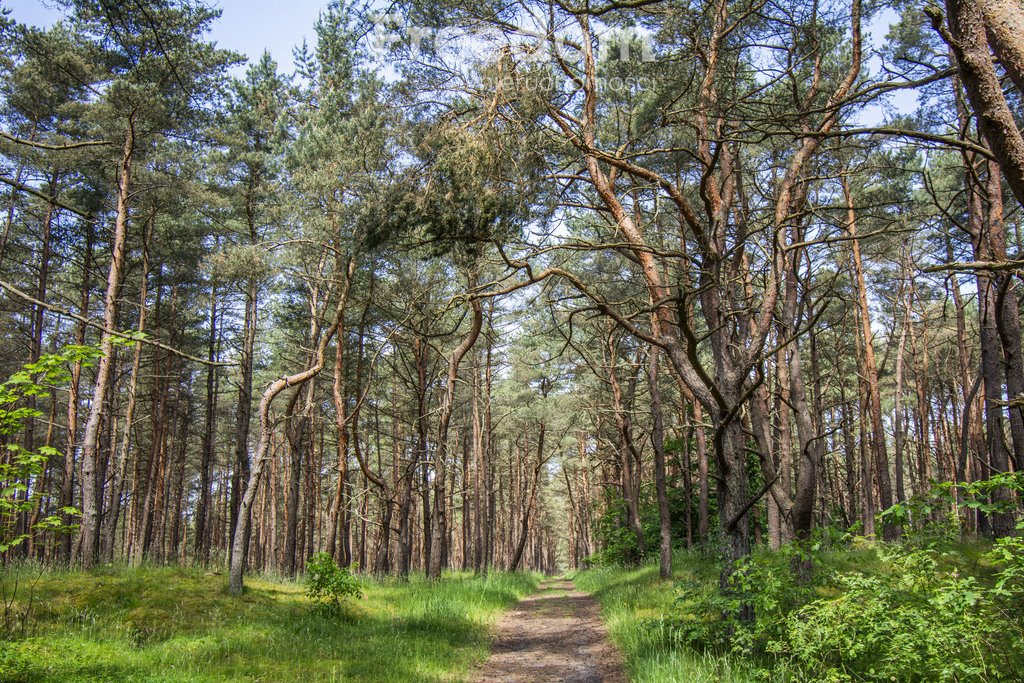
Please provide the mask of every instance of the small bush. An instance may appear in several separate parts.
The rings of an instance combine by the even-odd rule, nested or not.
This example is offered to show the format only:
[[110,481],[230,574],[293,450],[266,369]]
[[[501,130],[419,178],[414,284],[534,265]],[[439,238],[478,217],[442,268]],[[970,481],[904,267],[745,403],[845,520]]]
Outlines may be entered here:
[[343,599],[350,597],[361,598],[363,594],[358,581],[350,572],[348,567],[339,567],[331,555],[327,553],[318,553],[311,557],[307,564],[306,572],[307,596],[321,609],[333,614],[340,613]]
[[1000,655],[1001,633],[1007,625],[974,577],[962,577],[942,570],[931,552],[918,550],[885,552],[891,571],[875,575],[848,572],[835,577],[841,594],[833,598],[819,599],[791,612],[786,620],[786,635],[774,644],[808,680],[846,681],[851,680],[886,681],[953,681],[994,678],[999,679],[1009,674]]
[[[758,554],[744,561],[730,579],[730,590],[722,593],[716,581],[709,581],[707,576],[690,576],[676,581],[677,595],[676,608],[671,624],[677,639],[700,651],[728,652],[739,657],[764,654],[777,648],[777,641],[784,637],[786,618],[792,611],[812,600],[814,596],[812,588],[799,582],[790,568],[798,551],[795,546],[787,546],[782,551]],[[738,617],[743,606],[751,607],[756,618],[753,622],[740,621]]]
[[1018,535],[1005,537],[997,539],[993,548],[988,557],[998,569],[995,592],[1002,596],[1020,601],[1024,600],[1024,521],[1017,525]]
[[[587,559],[585,565],[591,567],[641,566],[648,557],[657,557],[660,534],[660,514],[653,483],[640,490],[639,516],[645,543],[645,551],[641,553],[635,531],[627,522],[628,515],[626,501],[619,493],[611,491],[606,493],[604,514],[597,518],[595,531],[599,550]],[[686,534],[687,507],[688,501],[681,486],[668,482],[668,506],[673,538],[684,538]],[[670,440],[666,444],[667,449],[677,448],[674,441]],[[697,509],[692,509],[688,512],[692,519],[696,519]]]
[[[693,656],[744,662],[760,679],[838,682],[867,681],[957,681],[1016,680],[1024,650],[1024,542],[1018,537],[1000,539],[984,560],[997,572],[964,573],[962,556],[955,552],[916,547],[913,543],[875,545],[870,551],[819,551],[815,544],[805,550],[789,545],[780,551],[755,553],[731,578],[729,591],[721,592],[713,571],[684,571],[677,574],[675,602],[670,609],[640,610],[630,597],[637,585],[601,576],[616,573],[610,569],[587,572],[584,580],[615,586],[616,599],[630,598],[624,609],[638,611],[631,621],[645,631],[645,652],[688,650]],[[813,584],[799,581],[792,571],[793,560],[811,555],[817,568]],[[741,605],[753,608],[755,621],[738,620]]]

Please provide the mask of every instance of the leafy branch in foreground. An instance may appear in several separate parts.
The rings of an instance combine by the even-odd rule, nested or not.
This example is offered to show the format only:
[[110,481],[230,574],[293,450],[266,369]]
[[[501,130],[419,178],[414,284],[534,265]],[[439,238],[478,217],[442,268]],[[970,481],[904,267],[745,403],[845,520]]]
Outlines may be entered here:
[[[43,493],[34,485],[42,475],[49,459],[61,455],[57,449],[47,445],[30,450],[20,444],[16,438],[25,428],[27,422],[43,416],[41,412],[30,405],[28,399],[48,394],[71,382],[70,366],[80,363],[84,367],[93,366],[102,353],[98,347],[89,345],[68,345],[58,352],[41,356],[37,361],[25,365],[0,385],[0,436],[5,442],[6,456],[0,462],[0,554],[20,545],[35,535],[48,531],[56,534],[72,532],[76,526],[65,521],[78,515],[78,509],[67,506],[38,518],[29,526],[18,526],[18,520],[41,505]],[[129,343],[132,338],[116,343]]]
[[[49,532],[51,538],[73,532],[78,526],[72,521],[81,514],[75,507],[65,506],[44,513],[46,496],[39,487],[49,459],[62,455],[49,444],[29,449],[17,440],[28,422],[44,415],[34,407],[33,398],[52,393],[70,383],[72,377],[69,367],[76,364],[86,367],[93,365],[101,353],[98,347],[86,345],[70,345],[55,353],[41,356],[37,361],[26,364],[0,385],[0,439],[6,442],[4,457],[0,458],[0,553],[9,553],[27,542]],[[19,600],[20,576],[16,570],[10,578],[0,576],[0,634],[12,635],[20,628],[22,635],[30,622],[35,582],[28,601]]]
[[879,513],[879,518],[883,523],[915,533],[919,531],[935,530],[936,524],[940,527],[951,521],[954,527],[959,527],[957,508],[965,508],[986,515],[999,513],[1013,514],[1017,508],[1016,498],[1024,494],[1024,473],[1018,472],[997,473],[989,478],[967,483],[945,482],[935,482],[926,492],[890,506]]

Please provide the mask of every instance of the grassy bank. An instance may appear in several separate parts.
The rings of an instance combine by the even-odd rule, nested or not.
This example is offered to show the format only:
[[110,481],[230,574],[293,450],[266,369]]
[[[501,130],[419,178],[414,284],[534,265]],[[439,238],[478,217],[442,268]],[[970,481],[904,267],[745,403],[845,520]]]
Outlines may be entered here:
[[602,605],[602,615],[608,625],[612,639],[624,654],[631,681],[651,682],[676,681],[683,682],[716,682],[729,683],[753,680],[753,671],[741,662],[725,654],[701,652],[679,639],[674,625],[678,607],[677,580],[696,581],[710,585],[717,580],[717,567],[713,561],[695,553],[677,553],[674,562],[674,579],[660,580],[657,565],[651,564],[638,568],[605,567],[578,572],[574,578],[577,587],[594,595]]
[[[0,681],[304,681],[424,681],[459,680],[473,663],[486,656],[489,647],[488,628],[500,612],[537,587],[536,575],[495,573],[481,579],[469,574],[450,574],[434,585],[415,577],[407,583],[386,580],[363,582],[364,599],[349,601],[343,615],[332,618],[312,610],[300,582],[249,577],[245,595],[236,599],[227,594],[225,577],[190,569],[113,567],[90,572],[43,573],[36,582],[32,625],[27,637],[0,643]],[[29,576],[22,576],[21,595],[27,596]]]
[[1007,584],[1002,591],[993,588],[998,577],[985,544],[965,544],[941,550],[877,546],[837,549],[816,553],[814,580],[810,585],[795,582],[786,553],[761,552],[751,561],[745,581],[735,589],[754,607],[758,617],[754,625],[732,623],[721,615],[735,613],[736,604],[718,593],[718,566],[712,559],[697,553],[676,553],[673,580],[660,580],[656,564],[637,568],[602,567],[577,573],[576,586],[594,595],[600,602],[613,639],[624,653],[632,681],[654,682],[825,681],[978,681],[1011,680],[1024,668],[1024,654],[1020,646],[1024,625],[1020,609],[1022,594]]

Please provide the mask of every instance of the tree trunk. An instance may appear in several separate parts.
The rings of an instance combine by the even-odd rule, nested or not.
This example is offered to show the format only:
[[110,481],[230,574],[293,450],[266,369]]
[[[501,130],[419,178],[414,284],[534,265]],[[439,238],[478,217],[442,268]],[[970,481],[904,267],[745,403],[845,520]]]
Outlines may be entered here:
[[[74,483],[76,471],[76,462],[79,400],[81,386],[82,362],[77,362],[72,365],[67,412],[66,445],[61,493],[61,506],[67,508],[74,508]],[[90,278],[93,258],[95,227],[93,221],[87,221],[86,226],[86,242],[81,284],[79,310],[81,316],[88,317],[90,297]],[[72,559],[72,534],[63,534],[60,556],[69,564]],[[84,345],[86,336],[86,325],[81,320],[77,326],[75,344]],[[65,515],[64,524],[72,524],[71,515]]]
[[[607,339],[608,351],[608,379],[612,393],[612,400],[619,445],[618,447],[622,494],[626,508],[627,522],[633,533],[636,540],[638,557],[633,558],[638,561],[642,559],[646,552],[646,546],[643,527],[639,512],[638,492],[635,480],[633,464],[631,422],[617,375],[617,357],[614,334],[609,334]],[[635,375],[631,371],[631,385]]]
[[[993,65],[988,43],[987,28],[993,27],[993,36],[999,41],[1012,28],[995,23],[987,26],[977,0],[946,0],[948,29],[943,25],[941,13],[937,8],[929,7],[924,10],[930,16],[933,28],[940,34],[949,46],[959,67],[959,76],[977,118],[978,129],[988,143],[993,156],[999,164],[1010,188],[1020,204],[1024,207],[1024,136],[1017,126],[1002,89],[1001,83]],[[1012,70],[1019,62],[1020,51],[1012,49],[1020,47],[1020,35],[1010,36],[1011,43],[997,42],[997,46],[1003,49]],[[997,12],[1001,9],[994,1],[988,8]],[[1019,16],[1019,8],[1007,18],[1016,20]]]
[[[249,440],[252,409],[253,387],[253,369],[255,342],[258,324],[258,299],[259,289],[258,280],[255,275],[250,275],[245,294],[245,308],[242,345],[239,360],[239,393],[236,415],[234,466],[231,483],[228,549],[228,560],[234,547],[234,531],[240,526],[238,512],[246,483],[251,477],[249,451]],[[255,242],[254,227],[251,238]],[[244,545],[248,547],[248,539],[244,539]],[[241,526],[248,530],[248,525]]]
[[219,341],[219,330],[217,326],[218,302],[218,291],[217,284],[214,280],[211,284],[210,323],[207,360],[205,416],[201,458],[199,465],[199,484],[198,499],[195,512],[195,528],[194,551],[195,559],[204,565],[209,563],[209,544],[207,538],[211,477],[211,470],[215,455],[217,415],[217,370],[214,364],[218,357]]
[[660,349],[655,346],[650,349],[649,368],[649,377],[653,426],[651,435],[654,452],[654,471],[659,514],[660,538],[659,573],[662,579],[670,578],[672,574],[672,532],[668,498],[667,494],[664,422],[660,391],[658,384],[658,369]]
[[529,521],[536,502],[539,485],[539,476],[542,469],[547,460],[544,456],[545,438],[544,424],[542,421],[538,441],[537,461],[535,465],[526,504],[520,520],[520,533],[508,566],[509,571],[517,571],[521,562],[529,533]]
[[312,402],[307,400],[302,408],[301,414],[296,414],[295,409],[304,391],[311,397],[310,385],[305,384],[294,392],[288,403],[288,408],[285,412],[286,425],[285,429],[288,455],[288,473],[285,508],[286,528],[282,569],[286,576],[294,577],[296,570],[296,557],[298,540],[301,467],[307,433],[306,425],[307,419],[306,409]]
[[126,132],[117,191],[117,202],[111,260],[107,281],[103,310],[104,335],[101,344],[102,355],[98,363],[89,414],[80,446],[80,460],[82,467],[83,508],[82,513],[82,549],[80,557],[83,568],[89,569],[98,559],[100,532],[100,505],[102,498],[102,483],[98,478],[98,459],[99,431],[104,402],[111,376],[114,349],[111,334],[116,331],[119,297],[124,274],[124,263],[126,247],[132,157],[135,143],[135,111],[130,115]]
[[901,294],[905,301],[899,340],[897,346],[895,362],[894,417],[895,475],[895,496],[896,502],[901,503],[905,501],[904,468],[904,455],[905,433],[903,400],[904,380],[904,360],[908,329],[911,324],[911,313],[910,298],[908,294]]
[[[339,319],[339,327],[335,343],[335,363],[332,388],[332,396],[335,409],[335,426],[337,434],[337,478],[335,490],[332,500],[326,537],[325,552],[336,558],[337,529],[345,527],[347,503],[345,497],[348,474],[348,429],[345,404],[344,371],[344,346],[345,342],[344,317]],[[341,560],[341,566],[346,566],[352,561],[343,550]]]
[[250,476],[240,503],[232,546],[229,579],[229,592],[234,595],[241,594],[243,587],[245,561],[248,553],[248,542],[250,527],[250,514],[262,472],[269,454],[274,432],[274,426],[270,413],[273,401],[281,392],[290,387],[300,388],[304,383],[318,375],[323,368],[325,357],[325,349],[333,337],[339,325],[344,308],[343,302],[336,309],[331,325],[326,332],[322,334],[313,356],[313,362],[304,370],[293,375],[280,378],[271,383],[261,398],[258,415],[260,428],[256,457]]
[[[109,561],[113,561],[115,534],[121,495],[126,472],[132,434],[142,352],[142,344],[138,341],[134,345],[131,375],[129,382],[123,434],[115,466],[114,476],[111,481],[108,511],[103,523],[103,531],[102,544],[105,558]],[[145,330],[145,324],[148,289],[149,261],[149,249],[156,215],[149,218],[142,250],[142,272],[140,280],[139,309],[137,324],[137,333],[142,334]]]
[[433,541],[428,559],[427,570],[428,578],[437,580],[440,576],[442,565],[442,535],[446,533],[444,524],[444,501],[445,497],[449,426],[454,406],[459,365],[466,354],[474,345],[481,331],[483,319],[482,306],[479,299],[473,298],[470,303],[472,310],[471,328],[453,352],[448,365],[447,382],[438,417],[438,439],[435,451],[434,465],[435,503],[431,526]]
[[[863,373],[867,388],[867,404],[871,429],[871,451],[873,458],[874,473],[878,482],[879,504],[882,511],[892,506],[892,492],[886,443],[886,437],[881,418],[881,403],[877,365],[875,357],[870,312],[867,301],[867,291],[857,234],[856,214],[852,194],[847,176],[843,174],[842,184],[847,210],[847,230],[851,240],[851,256],[858,299],[859,320],[861,325],[860,336],[863,352],[864,364]],[[889,523],[883,529],[883,537],[887,540],[893,539],[898,530]]]
[[977,0],[984,19],[985,28],[988,41],[1003,67],[1020,92],[1024,92],[1024,9],[1019,0]]
[[[1018,300],[1015,286],[1016,278],[1002,272],[994,280],[997,299],[995,309],[996,325],[1002,348],[1005,366],[1006,387],[1009,401],[1008,414],[1012,446],[1012,453],[1016,469],[1024,462],[1024,406],[1013,402],[1024,395],[1024,360],[1022,356],[1021,325]],[[1003,195],[998,165],[989,161],[986,188],[988,203],[988,236],[993,259],[998,262],[1008,261],[1006,233],[1003,215]]]

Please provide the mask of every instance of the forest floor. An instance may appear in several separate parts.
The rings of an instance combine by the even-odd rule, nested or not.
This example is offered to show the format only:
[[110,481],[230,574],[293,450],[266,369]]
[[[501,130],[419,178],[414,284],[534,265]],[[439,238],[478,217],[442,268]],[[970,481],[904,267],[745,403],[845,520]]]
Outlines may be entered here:
[[577,590],[570,581],[553,580],[542,583],[537,592],[525,598],[506,613],[497,627],[495,643],[490,657],[479,667],[472,678],[475,683],[496,683],[512,681],[535,683],[626,683],[627,679],[620,654],[608,639],[608,632],[600,617],[600,606],[592,597]]
[[91,571],[46,571],[28,566],[0,572],[7,599],[17,578],[19,598],[12,606],[19,613],[32,603],[24,632],[0,634],[0,682],[40,681],[65,683],[111,681],[261,681],[314,683],[322,681],[465,681],[473,666],[488,656],[491,630],[502,613],[536,588],[539,575],[492,572],[484,578],[452,571],[435,584],[415,575],[409,581],[360,579],[365,597],[346,601],[341,615],[330,615],[315,609],[305,594],[304,582],[263,576],[248,576],[243,597],[229,596],[226,575],[191,568],[107,566]]

